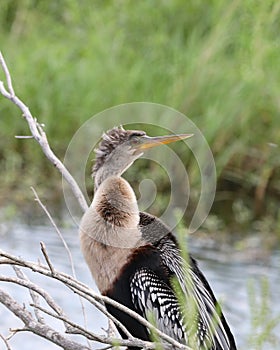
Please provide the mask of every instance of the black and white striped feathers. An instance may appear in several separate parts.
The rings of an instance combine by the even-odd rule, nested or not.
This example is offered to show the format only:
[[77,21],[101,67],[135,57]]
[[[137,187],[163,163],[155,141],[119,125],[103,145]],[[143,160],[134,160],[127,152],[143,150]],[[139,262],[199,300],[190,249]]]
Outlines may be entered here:
[[[151,314],[159,329],[179,342],[188,345],[197,350],[236,350],[234,339],[210,287],[205,278],[198,268],[194,259],[190,257],[187,262],[182,259],[176,240],[172,234],[160,220],[146,213],[140,213],[140,222],[139,227],[142,232],[148,229],[149,222],[159,232],[150,231],[150,242],[146,239],[144,245],[134,249],[129,257],[127,263],[122,267],[118,276],[105,293],[107,295],[137,312],[147,320]],[[115,315],[128,329],[132,334],[145,340],[149,340],[149,331],[143,326],[112,307],[108,306],[109,311]],[[154,237],[159,238],[155,242]],[[164,233],[163,237],[159,236]]]
[[136,308],[145,318],[154,317],[155,322],[158,329],[180,342],[185,342],[185,334],[184,323],[178,302],[173,292],[168,285],[161,280],[151,269],[144,268],[140,268],[134,275],[131,280],[130,287],[131,289],[132,301]]
[[[198,268],[194,259],[190,256],[188,262],[184,261],[182,257],[176,241],[174,237],[170,232],[166,234],[168,228],[158,219],[146,213],[140,213],[140,227],[143,232],[151,223],[150,229],[156,227],[157,233],[150,232],[150,237],[160,237],[160,232],[165,235],[152,245],[158,250],[164,268],[168,271],[170,283],[168,285],[154,276],[152,271],[142,270],[136,273],[138,285],[145,290],[146,304],[143,300],[143,291],[140,292],[138,303],[142,303],[140,309],[144,315],[157,308],[155,315],[160,329],[179,341],[182,340],[193,345],[194,341],[198,349],[214,349],[231,350],[236,349],[233,337],[212,291],[208,283],[203,275]],[[181,293],[184,297],[183,303],[185,309],[181,312],[174,289],[174,279],[178,281]],[[155,300],[158,288],[159,299]],[[165,310],[169,310],[166,317]],[[169,322],[165,319],[169,316]],[[170,311],[169,306],[174,311]],[[147,281],[150,276],[150,282]],[[138,281],[142,278],[142,282]]]

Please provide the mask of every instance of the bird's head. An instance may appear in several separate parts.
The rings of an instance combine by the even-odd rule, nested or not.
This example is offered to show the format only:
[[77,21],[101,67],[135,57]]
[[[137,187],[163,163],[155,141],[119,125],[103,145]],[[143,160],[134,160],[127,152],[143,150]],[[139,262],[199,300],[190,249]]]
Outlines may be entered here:
[[115,175],[119,176],[127,170],[133,162],[137,159],[148,149],[162,144],[166,144],[185,139],[192,136],[192,134],[185,134],[150,137],[143,131],[135,130],[126,130],[121,127],[116,127],[104,133],[101,141],[97,149],[95,149],[96,156],[95,163],[93,167],[93,176],[95,179],[95,187],[97,188],[108,176]]

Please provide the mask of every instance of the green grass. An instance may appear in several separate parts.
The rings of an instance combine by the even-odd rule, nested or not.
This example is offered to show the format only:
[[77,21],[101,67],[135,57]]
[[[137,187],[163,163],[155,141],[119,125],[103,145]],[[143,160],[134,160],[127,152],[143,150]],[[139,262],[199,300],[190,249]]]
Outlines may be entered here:
[[276,348],[279,341],[278,337],[276,335],[276,329],[279,324],[280,320],[280,314],[272,318],[273,312],[273,304],[272,306],[269,299],[270,293],[270,287],[267,278],[263,278],[260,282],[260,286],[257,285],[256,281],[248,281],[248,290],[250,307],[251,323],[251,330],[250,335],[248,338],[248,347],[258,350],[265,349],[268,344]]
[[[11,71],[16,91],[41,122],[45,123],[50,142],[58,155],[62,157],[73,134],[80,125],[94,114],[114,105],[136,101],[154,102],[170,106],[182,112],[194,121],[204,134],[214,154],[218,175],[218,190],[213,211],[222,217],[226,225],[236,221],[234,207],[236,200],[251,213],[247,222],[241,221],[241,227],[247,228],[252,222],[265,216],[274,230],[279,215],[278,202],[280,194],[279,147],[280,143],[279,112],[280,67],[279,60],[280,5],[278,1],[225,0],[199,1],[187,1],[177,0],[160,2],[148,1],[84,1],[64,0],[51,2],[30,0],[7,0],[0,3],[1,30],[0,35],[1,48]],[[29,185],[45,186],[46,182],[57,192],[57,179],[55,172],[42,156],[38,146],[31,140],[16,140],[13,135],[28,133],[25,123],[19,117],[19,111],[8,102],[1,98],[0,109],[0,153],[2,189],[0,195],[4,206],[12,187],[17,189],[15,196],[21,196]],[[197,171],[192,171],[192,184],[196,186]],[[185,160],[191,170],[192,164],[187,154]]]

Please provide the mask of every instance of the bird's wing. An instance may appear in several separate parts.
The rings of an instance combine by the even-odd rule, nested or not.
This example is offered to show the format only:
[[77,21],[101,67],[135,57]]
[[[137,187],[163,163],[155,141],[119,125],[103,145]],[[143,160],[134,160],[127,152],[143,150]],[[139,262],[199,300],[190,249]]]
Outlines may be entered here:
[[155,272],[146,268],[141,268],[136,271],[131,280],[130,285],[132,301],[136,309],[141,315],[147,319],[152,316],[156,323],[158,329],[180,342],[185,342],[185,332],[183,319],[179,307],[178,302],[171,288],[165,283],[159,277]]
[[[209,284],[197,266],[195,261],[190,256],[189,263],[182,258],[181,253],[175,238],[166,225],[159,219],[147,213],[140,212],[140,221],[139,225],[145,239],[158,249],[163,263],[169,271],[171,271],[177,278],[181,288],[187,299],[193,300],[197,309],[198,317],[196,320],[198,342],[203,343],[211,344],[211,349],[233,350],[236,349],[233,337],[221,311]],[[187,331],[189,331],[189,325],[187,325]]]
[[206,343],[211,344],[211,349],[219,349],[228,350],[232,348],[228,337],[228,328],[225,324],[224,318],[219,308],[218,304],[208,283],[203,275],[198,268],[195,262],[191,257],[189,263],[185,262],[181,255],[180,251],[176,244],[171,239],[163,238],[158,244],[158,248],[160,251],[163,262],[177,277],[182,290],[188,299],[192,299],[198,312],[197,329],[198,340],[201,344]]

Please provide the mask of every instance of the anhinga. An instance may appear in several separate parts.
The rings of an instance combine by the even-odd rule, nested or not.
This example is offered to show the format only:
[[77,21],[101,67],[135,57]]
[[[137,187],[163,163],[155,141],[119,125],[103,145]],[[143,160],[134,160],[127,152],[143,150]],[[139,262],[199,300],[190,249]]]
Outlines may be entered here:
[[[191,136],[187,134],[153,137],[148,137],[144,131],[125,130],[121,127],[116,127],[103,135],[103,138],[96,152],[96,160],[93,169],[93,173],[95,184],[95,192],[93,202],[82,218],[80,230],[81,247],[86,261],[101,293],[113,299],[135,311],[146,319],[153,312],[157,327],[162,331],[183,344],[191,345],[197,349],[210,350],[218,349],[223,350],[235,350],[236,346],[233,336],[210,287],[206,279],[199,269],[195,260],[190,255],[188,261],[183,260],[176,238],[164,223],[157,218],[147,213],[139,212],[135,195],[129,183],[120,176],[148,148],[181,140]],[[141,324],[131,317],[107,304],[107,309],[129,330],[132,335],[144,340],[150,340],[150,332]],[[178,300],[178,287],[187,301],[183,311]]]

